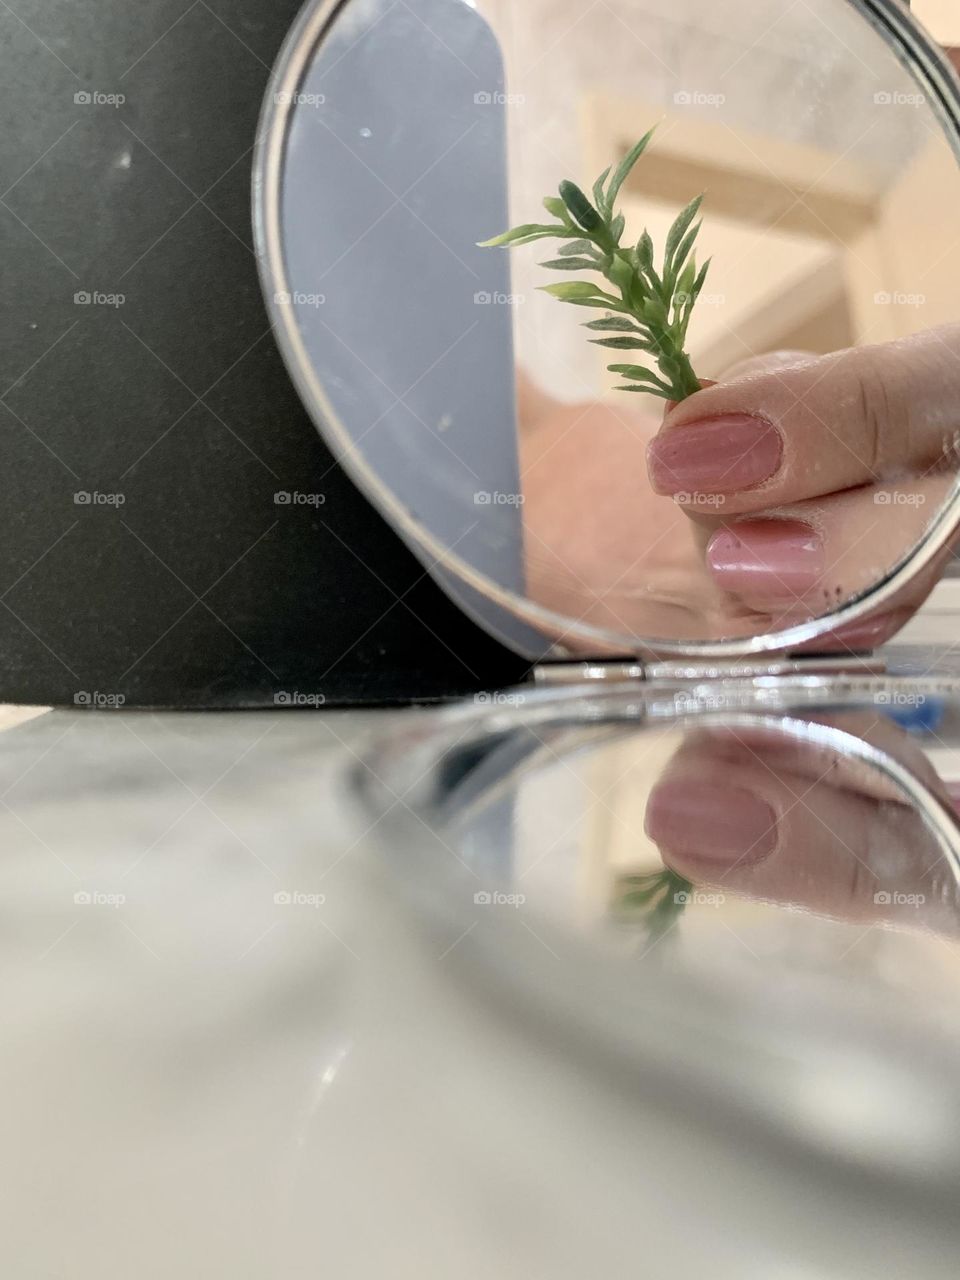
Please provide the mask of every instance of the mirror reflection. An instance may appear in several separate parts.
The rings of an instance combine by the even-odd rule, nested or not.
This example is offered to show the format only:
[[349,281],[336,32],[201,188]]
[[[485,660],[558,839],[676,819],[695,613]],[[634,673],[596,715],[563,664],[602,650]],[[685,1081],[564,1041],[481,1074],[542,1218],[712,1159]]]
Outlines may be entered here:
[[[293,291],[284,304],[306,347],[341,455],[366,467],[429,537],[493,583],[562,618],[542,628],[569,649],[596,649],[576,631],[587,626],[628,640],[713,641],[767,634],[826,615],[877,587],[916,550],[956,489],[960,255],[952,211],[960,201],[960,170],[934,101],[858,4],[819,0],[785,9],[773,0],[679,0],[666,11],[652,0],[616,0],[588,11],[568,0],[505,1],[355,0],[341,9],[315,52],[289,120],[282,225],[285,265]],[[931,590],[951,559],[946,537],[940,554],[871,616],[828,639],[832,647],[873,647],[901,627]],[[478,246],[516,226],[528,228],[504,248]]]
[[[709,962],[718,945],[737,939],[743,964],[835,965],[886,983],[888,958],[895,954],[896,981],[929,988],[936,974],[955,982],[957,941],[960,936],[960,753],[953,747],[956,710],[917,697],[887,693],[873,707],[802,721],[717,716],[668,728],[580,727],[516,728],[478,752],[475,747],[447,756],[440,816],[449,848],[473,875],[482,906],[494,901],[523,912],[528,925],[552,917],[624,943],[642,958]],[[917,805],[885,765],[891,760],[922,788],[924,809]],[[929,822],[929,806],[948,816],[946,845]]]

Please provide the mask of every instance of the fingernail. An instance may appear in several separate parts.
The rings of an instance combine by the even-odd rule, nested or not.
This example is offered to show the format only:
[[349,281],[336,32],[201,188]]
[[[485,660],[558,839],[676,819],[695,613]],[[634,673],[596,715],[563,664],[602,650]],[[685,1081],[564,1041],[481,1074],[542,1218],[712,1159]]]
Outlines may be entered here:
[[648,801],[645,822],[646,833],[658,846],[672,854],[715,867],[756,862],[769,855],[775,847],[777,839],[776,816],[769,804],[745,789],[689,780],[664,780],[655,787]]
[[814,527],[800,521],[768,519],[742,522],[715,533],[707,547],[707,561],[715,581],[724,590],[747,597],[754,601],[775,602],[794,600],[815,588],[825,571],[825,556],[822,542]]
[[662,431],[648,446],[647,459],[651,483],[658,493],[669,495],[688,492],[731,493],[751,488],[774,475],[780,467],[783,449],[782,439],[777,429],[763,418],[742,414],[731,414]]

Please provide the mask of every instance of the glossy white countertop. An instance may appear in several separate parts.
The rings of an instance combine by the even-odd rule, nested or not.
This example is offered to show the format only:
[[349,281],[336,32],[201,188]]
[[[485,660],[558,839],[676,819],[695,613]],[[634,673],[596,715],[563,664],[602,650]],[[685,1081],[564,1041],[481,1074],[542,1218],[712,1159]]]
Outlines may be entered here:
[[[459,925],[459,898],[446,923],[417,918],[417,859],[434,837],[406,812],[407,847],[350,798],[347,782],[373,735],[437,712],[155,714],[49,712],[0,734],[0,1135],[7,1158],[0,1174],[0,1273],[22,1280],[299,1280],[318,1275],[435,1280],[646,1275],[721,1280],[829,1280],[883,1274],[952,1275],[951,1219],[940,1204],[891,1202],[882,1182],[885,1143],[898,1144],[928,1192],[953,1177],[949,1124],[926,1088],[908,1117],[890,1106],[906,1088],[899,1065],[864,1095],[857,1061],[838,1058],[833,1030],[803,1071],[794,1063],[772,1132],[753,1133],[765,1089],[778,1089],[789,1055],[756,1041],[748,1019],[647,981],[647,1013],[629,1027],[637,1066],[610,1065],[605,1030],[578,1030],[562,1010],[591,997],[583,971],[551,935],[509,919],[501,948],[492,926]],[[482,971],[503,962],[511,983],[527,966],[544,994],[518,1006]],[[797,1151],[783,1129],[804,1117],[805,1149]],[[723,1070],[728,1083],[704,1083],[703,1072]],[[874,1125],[866,1146],[857,1117]],[[823,1140],[834,1157],[810,1155]],[[757,1063],[756,1093],[745,1075]]]
[[[314,1274],[323,1250],[312,1212],[292,1224],[287,1218],[325,1083],[347,1049],[343,1014],[347,977],[358,947],[343,900],[354,846],[363,831],[348,811],[340,771],[355,761],[351,749],[372,717],[359,714],[75,714],[56,710],[0,735],[0,1036],[0,1129],[8,1156],[0,1180],[0,1272],[16,1277],[236,1277]],[[324,896],[324,908],[274,902],[283,891]]]

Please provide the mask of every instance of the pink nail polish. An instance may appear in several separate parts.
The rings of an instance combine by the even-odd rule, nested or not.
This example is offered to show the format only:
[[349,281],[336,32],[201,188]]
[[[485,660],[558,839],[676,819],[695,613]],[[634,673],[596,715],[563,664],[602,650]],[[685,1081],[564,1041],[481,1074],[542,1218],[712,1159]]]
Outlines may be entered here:
[[647,459],[651,482],[658,493],[669,495],[703,492],[725,494],[751,488],[774,475],[781,465],[783,449],[782,439],[776,428],[763,418],[742,414],[731,414],[662,431],[648,446]]
[[777,842],[776,816],[772,808],[762,799],[741,788],[677,778],[658,783],[648,800],[645,822],[646,833],[661,849],[682,859],[694,861],[714,871],[734,865],[747,865],[761,860],[772,852]]
[[792,601],[815,589],[825,571],[825,555],[821,539],[813,527],[800,521],[767,519],[741,522],[718,531],[708,543],[707,561],[715,581],[723,589],[759,602]]

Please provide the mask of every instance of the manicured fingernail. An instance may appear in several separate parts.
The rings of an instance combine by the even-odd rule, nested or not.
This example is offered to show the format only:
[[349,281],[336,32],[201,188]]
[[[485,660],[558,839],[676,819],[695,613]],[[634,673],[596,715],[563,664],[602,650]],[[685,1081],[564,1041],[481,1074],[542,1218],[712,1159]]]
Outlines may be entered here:
[[689,779],[664,780],[655,787],[648,800],[645,822],[646,833],[661,849],[680,858],[689,859],[714,868],[755,862],[769,855],[776,846],[777,836],[776,818],[772,807],[747,790]]
[[822,541],[814,528],[800,521],[767,519],[741,522],[718,531],[708,543],[707,560],[714,579],[722,589],[756,601],[771,602],[792,601],[814,589],[824,574],[825,558]]
[[651,482],[656,492],[667,495],[702,492],[725,494],[751,488],[774,475],[780,467],[783,449],[782,439],[775,426],[761,418],[743,414],[731,414],[662,431],[648,446],[647,459]]

